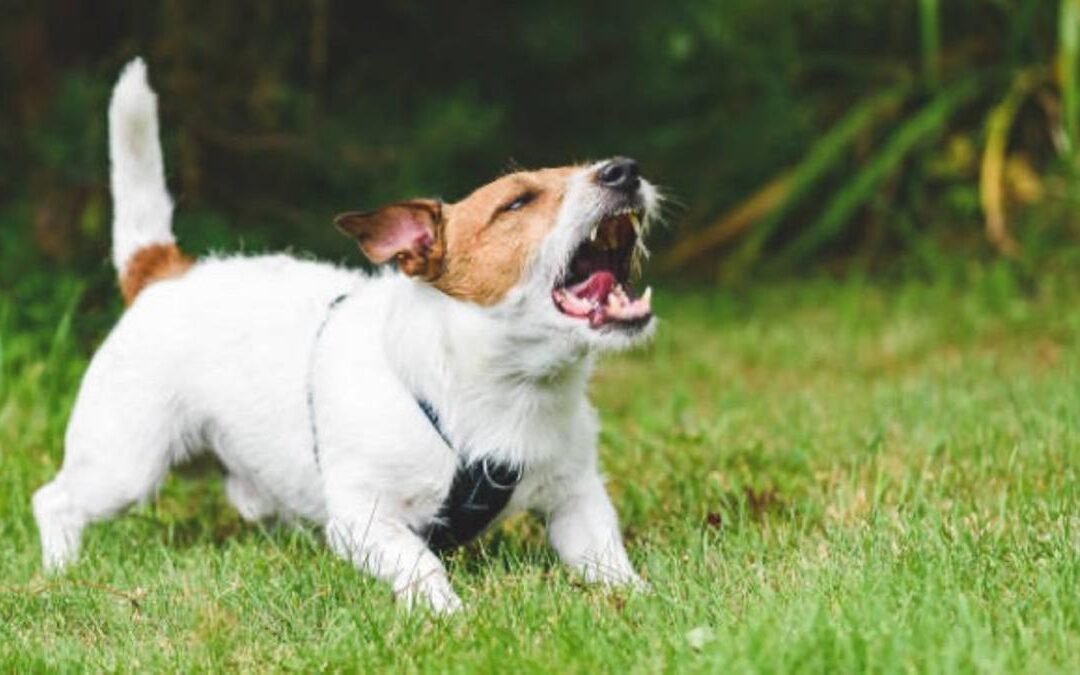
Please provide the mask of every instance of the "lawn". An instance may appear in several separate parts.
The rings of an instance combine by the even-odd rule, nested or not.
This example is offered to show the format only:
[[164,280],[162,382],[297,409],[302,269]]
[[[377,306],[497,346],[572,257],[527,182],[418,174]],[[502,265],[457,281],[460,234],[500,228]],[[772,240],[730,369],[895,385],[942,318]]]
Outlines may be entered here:
[[602,457],[633,559],[655,591],[647,596],[585,588],[556,565],[538,524],[521,517],[448,561],[453,582],[469,609],[444,621],[395,608],[387,588],[365,578],[327,552],[316,529],[245,525],[225,502],[215,468],[205,461],[168,480],[157,502],[89,530],[81,563],[55,580],[42,577],[29,495],[58,469],[64,423],[88,351],[73,336],[83,319],[58,301],[53,320],[28,324],[10,297],[0,302],[0,670],[370,670],[461,672],[1080,672],[1080,280],[1054,276],[1020,283],[1005,268],[989,268],[949,281],[896,283],[817,280],[733,290],[667,292],[656,298],[664,322],[651,349],[604,360],[592,389],[603,418]]

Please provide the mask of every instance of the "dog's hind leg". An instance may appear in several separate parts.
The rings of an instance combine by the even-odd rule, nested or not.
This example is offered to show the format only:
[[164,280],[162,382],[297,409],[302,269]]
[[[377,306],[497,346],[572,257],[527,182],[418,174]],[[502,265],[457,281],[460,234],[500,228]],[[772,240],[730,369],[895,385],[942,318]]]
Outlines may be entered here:
[[58,570],[77,560],[83,530],[89,524],[115,515],[136,502],[143,501],[151,497],[164,476],[165,470],[138,476],[126,471],[119,477],[104,463],[79,466],[77,470],[65,467],[55,479],[35,492],[32,503],[41,541],[43,564],[46,570]]
[[32,499],[33,511],[40,535],[44,566],[46,570],[58,570],[73,562],[77,557],[81,539],[81,533],[87,522],[84,513],[75,507],[68,492],[60,481],[54,480],[36,491]]
[[[40,488],[33,497],[33,510],[39,531],[45,569],[57,570],[77,559],[83,529],[90,523],[111,517],[133,504],[152,497],[179,451],[175,414],[161,398],[146,394],[145,388],[125,377],[104,377],[104,370],[92,363],[85,378],[66,433],[64,465],[53,481]],[[103,348],[96,360],[108,350]]]
[[225,486],[226,497],[244,520],[251,522],[256,522],[269,518],[277,513],[277,508],[273,502],[264,495],[249,481],[235,474],[229,474],[226,479]]

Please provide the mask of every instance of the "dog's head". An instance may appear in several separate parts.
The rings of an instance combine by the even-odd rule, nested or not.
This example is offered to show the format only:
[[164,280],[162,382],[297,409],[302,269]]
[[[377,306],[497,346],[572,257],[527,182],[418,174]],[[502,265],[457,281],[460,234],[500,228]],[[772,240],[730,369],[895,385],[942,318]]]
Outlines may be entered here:
[[634,344],[650,335],[654,324],[649,289],[638,295],[631,284],[646,253],[643,239],[660,206],[657,190],[640,176],[636,162],[624,157],[592,164],[506,174],[452,205],[427,198],[397,203],[369,212],[344,213],[335,220],[340,229],[353,236],[366,256],[375,264],[395,260],[402,272],[426,282],[448,296],[489,309],[492,315],[528,329],[563,334],[576,344],[594,348],[619,348]]

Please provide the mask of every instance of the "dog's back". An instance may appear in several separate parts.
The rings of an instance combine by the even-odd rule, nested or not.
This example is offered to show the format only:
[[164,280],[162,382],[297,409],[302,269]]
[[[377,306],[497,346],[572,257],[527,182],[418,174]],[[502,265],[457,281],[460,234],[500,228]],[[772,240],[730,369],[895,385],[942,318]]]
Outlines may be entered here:
[[[266,475],[269,483],[285,483],[274,476],[310,470],[310,458],[300,450],[309,446],[304,401],[310,343],[330,300],[367,281],[362,274],[284,255],[222,257],[196,261],[179,251],[172,230],[172,201],[166,189],[158,131],[156,99],[147,82],[144,64],[137,59],[126,68],[114,91],[109,111],[111,180],[114,208],[112,257],[127,310],[92,360],[78,392],[66,434],[64,469],[33,498],[48,568],[62,565],[74,555],[82,526],[151,497],[172,464],[199,450],[244,447],[244,452],[218,454],[234,476]],[[286,503],[249,481],[231,477],[226,489],[241,513],[256,519],[278,512],[318,518],[322,503],[318,494],[296,495]],[[291,405],[269,402],[258,391],[295,391]],[[294,458],[268,454],[284,444],[298,449]]]

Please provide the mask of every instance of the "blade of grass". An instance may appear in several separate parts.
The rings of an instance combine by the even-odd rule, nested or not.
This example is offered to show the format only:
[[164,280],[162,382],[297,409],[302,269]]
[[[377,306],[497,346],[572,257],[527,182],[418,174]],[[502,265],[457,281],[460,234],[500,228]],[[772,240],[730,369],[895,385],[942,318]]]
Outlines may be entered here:
[[876,189],[901,163],[918,144],[936,133],[946,124],[957,107],[977,93],[976,79],[971,78],[952,85],[934,98],[893,133],[880,150],[831,200],[820,217],[797,239],[771,262],[777,265],[790,264],[811,254],[837,235],[854,214],[873,194]]
[[48,358],[50,363],[66,354],[73,342],[73,321],[86,285],[77,282],[72,289],[67,303],[55,326],[50,343]]

